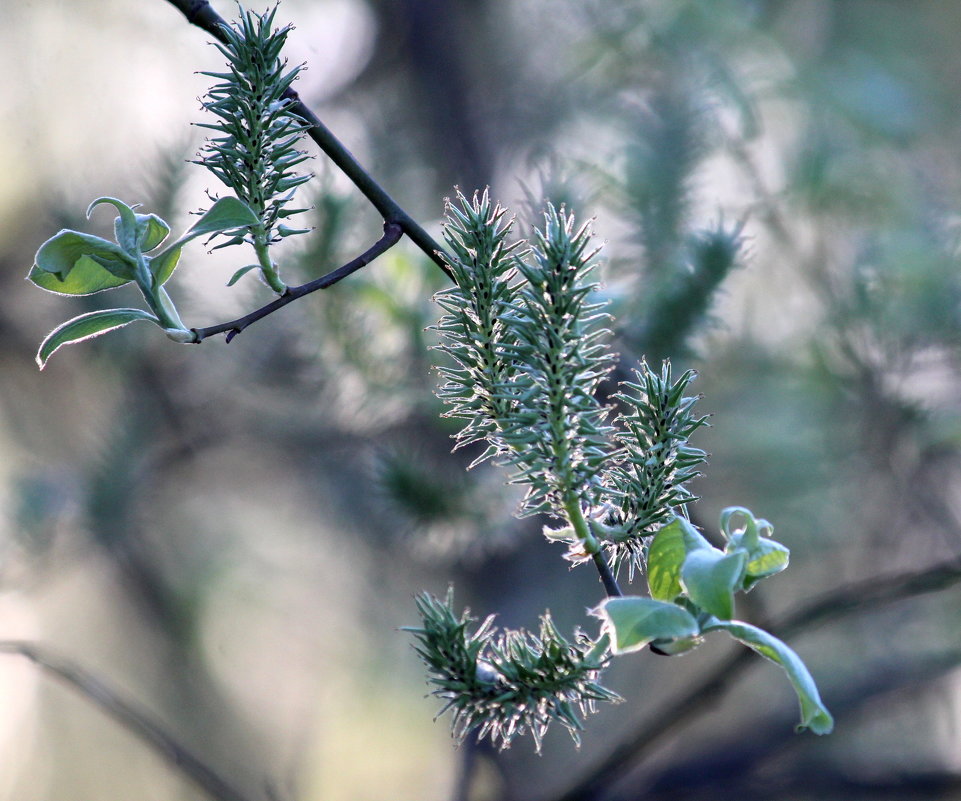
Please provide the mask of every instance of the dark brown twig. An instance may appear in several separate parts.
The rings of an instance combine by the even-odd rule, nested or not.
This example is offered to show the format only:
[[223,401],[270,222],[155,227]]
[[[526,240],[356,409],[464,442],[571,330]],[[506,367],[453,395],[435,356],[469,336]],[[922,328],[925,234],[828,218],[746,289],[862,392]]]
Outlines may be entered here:
[[152,720],[150,714],[124,699],[117,693],[91,674],[35,644],[21,641],[0,641],[0,653],[16,654],[24,657],[69,686],[130,732],[140,739],[215,801],[255,801],[236,788],[193,753],[178,742],[158,724]]
[[365,266],[397,243],[403,234],[401,226],[396,223],[389,222],[384,224],[384,234],[373,246],[355,259],[317,279],[296,287],[289,287],[282,296],[254,311],[238,319],[209,327],[192,329],[195,336],[194,342],[198,343],[211,336],[226,332],[226,341],[229,342],[238,334],[254,323],[301,297],[321,289],[325,289]]
[[602,551],[592,554],[593,561],[597,569],[606,593],[608,597],[621,597],[623,594],[613,573]]

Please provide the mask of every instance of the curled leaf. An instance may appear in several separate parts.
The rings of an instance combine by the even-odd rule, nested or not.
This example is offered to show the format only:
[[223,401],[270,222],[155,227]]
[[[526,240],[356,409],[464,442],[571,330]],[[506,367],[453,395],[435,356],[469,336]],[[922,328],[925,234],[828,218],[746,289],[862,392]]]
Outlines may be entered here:
[[155,214],[136,214],[135,217],[137,226],[139,250],[143,253],[148,252],[159,246],[170,233],[170,227],[165,221]]
[[698,549],[688,554],[681,569],[681,581],[689,597],[697,606],[722,620],[729,620],[733,615],[734,607],[733,594],[741,586],[746,558],[744,551],[727,554],[713,548],[708,549]]
[[797,694],[801,710],[801,721],[797,730],[809,729],[816,734],[827,734],[832,731],[834,723],[833,718],[821,700],[817,687],[809,671],[798,655],[782,641],[765,631],[749,624],[739,621],[714,621],[703,628],[705,632],[712,630],[725,630],[733,637],[784,669]]
[[85,295],[122,285],[135,278],[137,265],[135,260],[118,245],[100,237],[71,230],[62,230],[41,245],[35,257],[35,263],[27,278],[42,288],[62,294]]
[[136,251],[138,240],[138,229],[136,217],[133,207],[116,198],[104,196],[96,199],[88,206],[86,213],[87,218],[90,218],[95,207],[102,204],[108,204],[114,206],[117,210],[119,215],[115,222],[115,230],[117,241],[122,249],[129,253]]

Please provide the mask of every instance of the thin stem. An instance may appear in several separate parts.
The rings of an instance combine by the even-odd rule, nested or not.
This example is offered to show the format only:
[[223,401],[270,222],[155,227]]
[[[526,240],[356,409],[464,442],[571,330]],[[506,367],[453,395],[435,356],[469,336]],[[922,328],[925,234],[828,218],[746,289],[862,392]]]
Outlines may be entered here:
[[226,342],[230,342],[234,337],[251,325],[299,298],[318,290],[325,289],[365,266],[397,243],[403,234],[402,227],[397,223],[389,222],[384,224],[384,233],[380,240],[365,252],[351,261],[319,278],[299,286],[289,287],[279,298],[240,318],[224,323],[204,328],[193,328],[194,343],[198,343],[211,336],[227,332]]
[[621,597],[623,594],[602,550],[592,554],[592,559],[598,572],[606,593],[610,597]]
[[261,224],[257,230],[253,231],[254,241],[254,247],[261,270],[268,285],[272,290],[282,296],[286,292],[287,287],[280,278],[274,265],[269,255],[268,245],[266,241],[266,232]]
[[583,545],[586,553],[590,554],[598,571],[608,597],[619,597],[623,594],[610,568],[599,543],[593,535],[577,500],[574,500],[565,505],[565,511],[576,535]]
[[[289,88],[283,96],[294,101],[289,110],[309,123],[308,134],[320,148],[349,179],[377,210],[385,221],[398,224],[403,232],[436,264],[453,280],[452,272],[440,255],[443,251],[442,247],[414,220],[397,203],[370,175],[349,151],[314,113],[301,101],[297,92]],[[226,38],[221,27],[228,25],[206,0],[167,0],[181,11],[189,22],[207,32],[223,43]]]
[[58,657],[36,644],[19,641],[0,641],[0,653],[16,654],[24,657],[69,686],[146,744],[215,801],[255,801],[231,785],[211,767],[182,745],[151,719],[150,715],[122,698],[93,675]]

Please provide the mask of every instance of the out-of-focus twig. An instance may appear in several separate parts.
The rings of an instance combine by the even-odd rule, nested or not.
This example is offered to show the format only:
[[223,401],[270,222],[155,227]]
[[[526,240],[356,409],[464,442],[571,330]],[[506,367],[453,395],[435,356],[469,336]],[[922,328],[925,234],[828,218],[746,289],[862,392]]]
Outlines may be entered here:
[[255,799],[233,786],[193,752],[184,746],[152,719],[149,713],[126,700],[95,676],[37,644],[23,641],[0,641],[0,653],[16,654],[24,657],[77,692],[142,741],[215,801],[255,801]]

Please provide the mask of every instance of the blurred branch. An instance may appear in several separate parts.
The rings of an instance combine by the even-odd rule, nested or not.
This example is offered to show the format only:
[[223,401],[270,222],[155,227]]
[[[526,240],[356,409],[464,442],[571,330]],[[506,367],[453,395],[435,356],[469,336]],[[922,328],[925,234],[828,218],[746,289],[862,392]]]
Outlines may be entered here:
[[[815,775],[821,779],[819,798],[839,798],[846,788],[862,786],[862,792],[876,782],[878,787],[917,788],[922,774],[901,774],[897,765],[891,765],[888,774],[872,766],[868,775],[849,765],[843,779],[836,772],[832,757],[820,749],[786,771],[782,759],[785,749],[798,742],[791,730],[789,717],[774,714],[767,722],[751,723],[750,730],[736,750],[726,744],[712,743],[702,750],[684,753],[678,761],[663,768],[645,782],[645,801],[706,798],[713,799],[719,786],[723,786],[729,797],[744,800],[756,797],[771,798],[770,794],[758,791],[758,774],[775,775],[780,797],[792,790],[797,793],[810,793],[814,788],[810,778]],[[895,696],[918,692],[924,687],[945,677],[961,664],[961,651],[953,650],[946,653],[912,658],[906,664],[885,659],[868,670],[858,670],[855,679],[845,687],[845,693],[830,706],[836,714],[846,716],[855,714],[879,699],[886,698],[885,711],[896,702]],[[917,792],[893,796],[899,798],[926,796]]]
[[270,303],[240,318],[226,323],[199,329],[193,329],[196,344],[215,334],[227,332],[226,341],[229,342],[247,327],[299,298],[318,290],[327,288],[365,266],[397,243],[403,233],[401,225],[395,222],[386,222],[384,226],[384,234],[374,245],[361,255],[344,265],[317,279],[296,287],[288,287],[284,294]]
[[[706,798],[715,799],[718,786],[724,786],[726,796],[742,800],[772,797],[764,782],[758,782],[758,774],[766,774],[768,783],[776,775],[777,797],[784,797],[788,787],[799,793],[812,792],[811,775],[822,778],[821,797],[838,799],[848,786],[854,787],[876,781],[878,787],[897,786],[916,791],[895,797],[924,797],[915,794],[926,785],[922,774],[902,774],[894,764],[887,775],[872,768],[870,776],[858,776],[857,769],[846,771],[844,780],[836,774],[831,757],[820,749],[797,766],[786,770],[782,758],[785,749],[799,741],[791,731],[789,716],[774,714],[765,721],[752,721],[737,747],[732,749],[729,743],[712,743],[703,749],[683,752],[677,761],[660,768],[654,776],[645,777],[645,801]],[[832,703],[832,710],[840,716],[854,714],[881,698],[888,698],[887,710],[895,695],[921,691],[926,686],[945,677],[961,664],[961,651],[953,650],[946,653],[922,656],[894,667],[889,659],[872,666],[870,671],[859,670],[855,679],[845,687],[844,695]],[[625,801],[636,796],[629,790],[614,796]]]
[[253,801],[253,799],[234,787],[192,752],[178,742],[151,719],[148,713],[125,700],[95,677],[75,665],[56,656],[43,647],[24,641],[0,641],[0,653],[21,655],[69,686],[134,735],[216,801]]
[[[296,91],[289,87],[283,94],[294,102],[290,110],[310,124],[308,134],[320,148],[349,179],[377,210],[386,222],[398,224],[406,235],[436,264],[451,278],[451,273],[440,255],[444,251],[424,229],[405,212],[397,203],[369,174],[349,151],[311,110],[300,99]],[[229,24],[217,14],[206,0],[167,0],[185,15],[188,22],[207,32],[224,44],[225,38],[222,28]]]
[[[736,680],[744,675],[744,668],[757,658],[751,650],[742,649],[711,670],[709,676],[682,696],[671,701],[658,710],[642,725],[613,748],[605,759],[555,801],[582,801],[598,798],[603,790],[626,772],[657,742],[665,736],[703,714],[711,707],[717,705]],[[771,628],[779,637],[788,638],[823,622],[902,600],[942,590],[961,582],[961,560],[953,559],[926,569],[879,579],[873,578],[849,584],[802,608]]]

